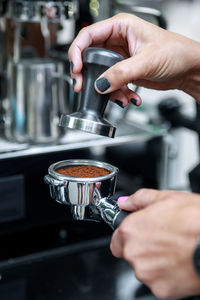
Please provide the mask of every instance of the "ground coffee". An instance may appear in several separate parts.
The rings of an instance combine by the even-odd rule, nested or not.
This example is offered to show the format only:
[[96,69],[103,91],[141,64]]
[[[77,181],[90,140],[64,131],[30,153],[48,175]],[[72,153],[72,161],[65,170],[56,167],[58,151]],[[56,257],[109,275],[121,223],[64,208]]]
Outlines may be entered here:
[[83,166],[79,166],[71,167],[61,168],[55,171],[63,175],[74,177],[90,178],[91,177],[99,177],[107,175],[111,172],[107,170],[106,169],[89,165],[81,165]]

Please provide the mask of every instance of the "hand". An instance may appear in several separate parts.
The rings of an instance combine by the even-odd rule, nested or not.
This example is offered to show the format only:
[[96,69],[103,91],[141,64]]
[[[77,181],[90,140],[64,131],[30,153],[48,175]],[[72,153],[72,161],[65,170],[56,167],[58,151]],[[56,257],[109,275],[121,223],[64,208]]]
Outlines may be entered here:
[[120,209],[135,211],[127,217],[126,217],[118,229],[114,232],[111,243],[111,250],[114,256],[126,259],[132,266],[138,279],[148,286],[157,297],[178,297],[176,298],[197,295],[200,293],[200,280],[195,272],[192,261],[192,256],[197,243],[197,239],[200,235],[200,196],[196,194],[172,191],[160,191],[148,189],[141,189],[131,196],[124,202],[119,202]]
[[97,80],[95,86],[96,90],[100,93],[112,93],[110,99],[114,101],[116,99],[121,100],[124,107],[135,99],[135,105],[141,105],[141,99],[137,94],[128,89],[127,84],[131,82],[139,86],[158,90],[179,89],[184,91],[193,96],[200,101],[200,43],[194,41],[181,35],[164,30],[131,14],[120,14],[106,20],[96,23],[81,30],[71,46],[68,53],[73,69],[70,74],[75,80],[74,91],[79,92],[82,87],[82,76],[81,71],[83,66],[81,57],[83,50],[90,46],[94,46],[106,48],[117,52],[123,55],[126,59],[110,68],[99,77],[99,79],[106,78],[107,86],[105,91],[105,84],[102,90],[102,80]]

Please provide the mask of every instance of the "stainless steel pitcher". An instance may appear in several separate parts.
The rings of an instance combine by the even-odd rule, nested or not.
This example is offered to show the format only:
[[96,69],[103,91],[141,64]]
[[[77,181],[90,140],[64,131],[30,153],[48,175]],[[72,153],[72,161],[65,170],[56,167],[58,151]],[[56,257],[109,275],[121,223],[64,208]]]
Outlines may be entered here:
[[49,59],[24,59],[16,63],[12,62],[9,67],[9,78],[10,78],[8,95],[9,99],[9,107],[6,116],[5,136],[10,140],[17,142],[22,142],[37,144],[58,142],[65,132],[58,124],[61,112],[65,111],[68,114],[68,102],[66,88],[66,80],[68,81],[68,85],[71,84],[71,79],[64,75],[64,68],[63,63]]

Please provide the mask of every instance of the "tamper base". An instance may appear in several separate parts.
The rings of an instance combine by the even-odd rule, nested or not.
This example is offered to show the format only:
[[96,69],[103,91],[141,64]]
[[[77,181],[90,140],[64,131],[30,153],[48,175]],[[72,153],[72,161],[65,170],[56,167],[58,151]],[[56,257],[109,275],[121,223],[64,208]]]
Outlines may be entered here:
[[116,128],[107,121],[104,119],[91,114],[92,115],[87,115],[83,113],[79,112],[78,112],[68,115],[62,115],[59,124],[60,126],[83,131],[90,133],[108,137],[113,138],[114,138],[115,134]]

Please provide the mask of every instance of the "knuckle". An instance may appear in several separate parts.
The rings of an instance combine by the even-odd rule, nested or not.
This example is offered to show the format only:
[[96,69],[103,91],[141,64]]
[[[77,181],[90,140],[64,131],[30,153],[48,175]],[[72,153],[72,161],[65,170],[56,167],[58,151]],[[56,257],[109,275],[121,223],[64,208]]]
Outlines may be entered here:
[[126,20],[127,14],[125,13],[119,13],[115,15],[114,18],[119,19],[125,20],[124,19]]
[[110,246],[110,250],[113,254],[113,240],[111,239]]
[[168,284],[157,282],[151,287],[150,287],[152,292],[156,297],[161,299],[164,298],[170,298],[172,295],[171,290]]
[[146,284],[150,284],[152,280],[152,274],[150,270],[147,270],[142,267],[142,264],[138,264],[137,259],[134,266],[135,275],[138,280]]
[[139,200],[141,198],[142,200],[143,195],[145,195],[147,191],[147,189],[143,188],[141,190],[140,188],[137,192],[136,190],[136,193],[134,194],[136,198],[137,196]]
[[143,273],[144,272],[140,272],[142,271],[137,267],[137,263],[134,268],[135,274],[135,276],[139,281],[144,282]]
[[115,82],[119,83],[117,84],[123,86],[123,85],[127,83],[128,83],[127,80],[127,72],[125,67],[124,69],[123,62],[124,61],[116,63],[113,67],[110,68],[110,72],[112,73],[113,83]]
[[72,55],[72,51],[73,51],[71,47],[70,47],[67,54],[69,59],[70,59],[70,58]]
[[110,246],[110,250],[113,255],[116,256],[115,253],[116,255],[115,251],[115,248],[112,241],[111,240]]
[[112,254],[112,255],[118,258],[122,257],[121,256],[119,252],[118,246],[117,248],[115,244],[115,242],[114,244],[111,240],[110,246],[110,250]]
[[83,27],[79,32],[79,34],[83,34],[84,33],[88,30],[87,27]]
[[128,224],[126,224],[125,219],[124,221],[120,226],[118,229],[119,234],[122,239],[122,240],[126,240],[129,235],[130,228]]
[[87,27],[83,27],[80,31],[79,30],[78,37],[84,37],[85,36],[86,37],[88,33],[89,29],[88,27],[90,26],[85,26]]
[[176,192],[169,190],[165,191],[161,191],[161,194],[162,200],[167,200],[174,197],[176,193]]
[[124,247],[123,251],[122,255],[123,253],[123,257],[125,260],[133,265],[135,265],[135,260],[134,253],[129,251],[126,247]]

